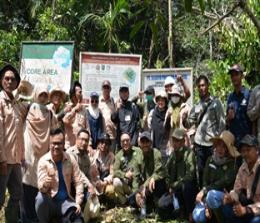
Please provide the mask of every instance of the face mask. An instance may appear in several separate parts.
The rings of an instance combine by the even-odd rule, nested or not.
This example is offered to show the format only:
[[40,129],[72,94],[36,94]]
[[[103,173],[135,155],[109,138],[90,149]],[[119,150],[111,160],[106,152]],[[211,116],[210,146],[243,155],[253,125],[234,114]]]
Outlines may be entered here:
[[178,104],[180,101],[180,97],[178,96],[173,96],[172,95],[171,100],[173,104]]
[[148,101],[152,101],[153,100],[153,96],[151,95],[146,95],[146,100]]

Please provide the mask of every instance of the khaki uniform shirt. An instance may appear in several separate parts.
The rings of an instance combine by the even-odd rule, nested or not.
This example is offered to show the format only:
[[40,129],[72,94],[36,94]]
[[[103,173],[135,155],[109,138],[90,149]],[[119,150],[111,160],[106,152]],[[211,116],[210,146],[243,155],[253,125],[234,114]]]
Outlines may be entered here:
[[90,183],[89,179],[90,173],[89,174],[90,166],[90,160],[87,151],[80,152],[76,145],[66,150],[66,152],[73,156],[77,162],[82,173],[83,174],[82,179],[85,186],[88,186]]
[[[78,165],[74,157],[64,152],[63,154],[62,167],[62,171],[67,191],[70,198],[74,200],[77,204],[81,204],[83,200],[83,184],[81,181],[81,173]],[[38,166],[38,189],[43,193],[47,193],[53,198],[57,194],[59,186],[59,181],[58,170],[56,164],[53,160],[50,151],[42,157],[39,161]],[[71,194],[71,187],[73,181],[76,191],[75,200]],[[45,181],[48,176],[52,177],[52,182],[48,185]]]
[[26,105],[16,101],[15,99],[11,100],[5,92],[1,90],[0,95],[0,162],[7,162],[7,164],[15,164],[20,163],[24,158],[24,146],[23,129],[26,116],[28,110]]
[[[255,177],[256,171],[258,167],[260,164],[260,159],[259,157],[255,165],[251,171],[249,171],[247,163],[244,162],[241,166],[236,177],[235,183],[234,185],[234,189],[238,194],[241,190],[242,189],[246,189],[247,193],[247,198],[249,199],[251,195],[251,190],[253,182]],[[250,207],[255,215],[260,215],[260,183],[258,178],[258,182],[255,194],[253,198],[254,204],[251,204],[247,206]]]
[[115,112],[116,108],[115,109],[115,104],[113,98],[111,98],[107,101],[105,101],[103,97],[101,97],[99,103],[99,108],[101,111],[104,119],[105,125],[105,132],[109,135],[111,139],[115,139],[116,135],[116,127],[114,123],[112,122],[111,118],[111,114]]
[[251,121],[256,123],[256,130],[258,142],[260,142],[260,85],[257,85],[253,90],[251,93],[249,100],[248,106],[247,109],[247,114]]

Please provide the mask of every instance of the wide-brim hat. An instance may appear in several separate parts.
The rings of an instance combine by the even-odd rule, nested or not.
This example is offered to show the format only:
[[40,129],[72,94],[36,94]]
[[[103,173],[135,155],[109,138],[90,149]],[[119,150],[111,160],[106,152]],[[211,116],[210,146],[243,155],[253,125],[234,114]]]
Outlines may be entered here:
[[66,94],[61,88],[57,87],[56,87],[52,89],[49,96],[50,100],[52,99],[53,95],[58,94],[56,93],[60,94],[63,102],[66,100]]
[[28,100],[32,99],[32,95],[34,88],[34,87],[29,81],[25,80],[21,80],[19,85],[17,89],[17,93],[19,94],[19,98],[26,100]]
[[[3,77],[3,76],[5,73],[5,72],[10,70],[11,71],[14,73],[17,83],[16,89],[19,85],[20,83],[21,78],[20,80],[20,76],[18,71],[15,67],[10,64],[8,64],[3,67],[2,68],[0,71],[0,79],[1,81]],[[0,87],[2,88],[2,84],[0,80]]]
[[237,150],[237,149],[234,145],[235,139],[234,135],[229,131],[226,130],[222,132],[220,136],[217,136],[210,139],[213,142],[217,140],[222,140],[225,144],[227,147],[228,151],[231,156],[235,158],[239,156],[240,156],[240,154]]
[[155,100],[157,102],[159,98],[165,98],[167,101],[168,99],[167,93],[163,90],[161,91],[156,95]]
[[182,96],[180,90],[176,85],[176,87],[174,86],[171,91],[168,92],[169,95],[177,95],[181,97]]

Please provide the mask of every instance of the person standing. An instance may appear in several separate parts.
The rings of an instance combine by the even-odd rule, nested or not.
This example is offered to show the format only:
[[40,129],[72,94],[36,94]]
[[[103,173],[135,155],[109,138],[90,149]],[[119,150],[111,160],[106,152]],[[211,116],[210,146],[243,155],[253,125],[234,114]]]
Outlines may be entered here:
[[87,109],[87,115],[86,119],[88,123],[90,131],[91,139],[92,144],[91,145],[93,149],[96,149],[97,147],[97,141],[99,136],[103,131],[103,116],[100,109],[98,108],[99,100],[99,96],[96,92],[92,92],[90,96],[90,104],[88,108]]
[[49,95],[46,87],[36,86],[34,90],[33,102],[30,107],[29,111],[26,118],[24,134],[25,152],[26,169],[23,174],[23,193],[21,205],[23,221],[27,222],[32,222],[37,219],[37,217],[34,206],[35,206],[35,198],[38,192],[37,181],[37,168],[39,159],[49,150],[49,140],[50,130],[56,127],[57,121],[55,117],[46,105],[48,102]]
[[110,136],[111,144],[112,151],[115,151],[116,145],[116,127],[114,123],[112,122],[111,118],[111,114],[115,112],[116,110],[114,99],[110,94],[112,89],[111,90],[111,85],[110,81],[106,80],[102,82],[102,94],[99,99],[99,109],[101,110],[104,120],[104,131]]
[[194,105],[187,119],[184,118],[185,122],[183,127],[189,128],[195,125],[196,129],[194,140],[195,153],[197,158],[197,162],[199,178],[199,185],[202,186],[203,169],[209,156],[211,156],[213,151],[212,147],[213,143],[210,139],[221,134],[221,133],[225,128],[225,119],[224,110],[222,104],[219,99],[210,95],[209,88],[209,82],[208,78],[204,75],[200,75],[196,82],[199,93],[200,101]]
[[70,90],[70,96],[71,102],[67,103],[65,107],[66,110],[68,111],[64,117],[63,120],[65,132],[65,147],[66,149],[74,145],[76,140],[76,135],[81,128],[85,128],[89,131],[88,121],[87,123],[86,116],[86,110],[83,105],[82,102],[82,89],[81,84],[77,81],[75,81],[72,86]]
[[19,204],[22,194],[22,175],[21,168],[24,163],[24,150],[23,127],[28,109],[26,105],[16,101],[13,95],[13,91],[17,88],[20,82],[20,77],[18,71],[11,65],[5,65],[0,71],[0,87],[3,89],[0,93],[0,209],[2,208],[5,202],[5,194],[7,187],[10,195],[9,200],[5,209],[5,218],[7,223],[18,223],[19,208]]
[[138,125],[140,118],[139,110],[138,109],[136,105],[132,102],[128,100],[129,98],[129,89],[128,85],[124,84],[120,86],[119,90],[119,94],[120,98],[116,106],[116,111],[111,115],[111,119],[117,126],[117,145],[120,146],[120,135],[124,132],[126,132],[130,134],[131,138],[131,144],[133,145],[137,145],[138,133]]
[[229,73],[231,77],[231,81],[233,85],[234,89],[234,91],[228,95],[227,104],[227,112],[226,119],[227,129],[231,131],[234,135],[236,140],[235,145],[238,146],[241,139],[247,134],[251,134],[252,132],[252,124],[248,116],[247,115],[247,109],[250,95],[250,91],[242,85],[243,71],[239,64],[235,64],[229,69]]
[[247,114],[251,121],[254,122],[255,128],[255,133],[257,137],[259,143],[260,141],[260,85],[257,85],[252,91],[249,100],[247,110]]

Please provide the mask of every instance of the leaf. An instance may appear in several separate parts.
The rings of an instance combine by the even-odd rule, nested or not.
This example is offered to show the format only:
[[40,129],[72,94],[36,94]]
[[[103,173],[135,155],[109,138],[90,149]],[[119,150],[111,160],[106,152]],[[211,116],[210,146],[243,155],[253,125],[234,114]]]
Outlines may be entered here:
[[198,0],[202,13],[204,13],[205,9],[205,1],[203,0]]
[[191,12],[192,10],[192,4],[193,0],[185,0],[184,4],[185,2],[185,7],[186,11]]
[[145,21],[140,21],[136,23],[132,29],[130,33],[130,39],[132,39],[139,31],[145,23],[143,22]]

